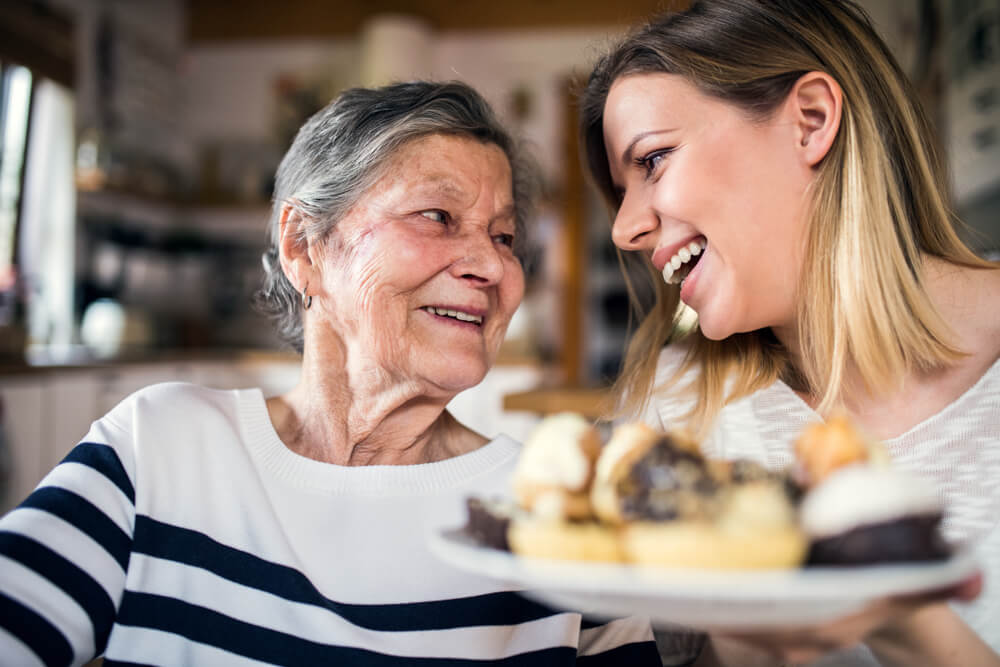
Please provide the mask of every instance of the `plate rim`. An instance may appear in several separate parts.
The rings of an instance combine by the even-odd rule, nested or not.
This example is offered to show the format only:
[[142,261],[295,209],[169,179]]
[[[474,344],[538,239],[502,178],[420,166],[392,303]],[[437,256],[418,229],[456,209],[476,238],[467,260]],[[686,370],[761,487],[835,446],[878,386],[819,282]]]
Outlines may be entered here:
[[817,566],[769,570],[704,570],[680,568],[659,568],[630,564],[584,562],[529,558],[478,544],[460,527],[432,530],[429,540],[431,551],[454,567],[526,589],[584,596],[619,595],[665,601],[689,600],[749,602],[759,600],[771,603],[817,601],[863,603],[880,597],[926,592],[958,583],[981,568],[972,548],[960,545],[947,560],[919,563],[894,563],[865,566],[823,567]]

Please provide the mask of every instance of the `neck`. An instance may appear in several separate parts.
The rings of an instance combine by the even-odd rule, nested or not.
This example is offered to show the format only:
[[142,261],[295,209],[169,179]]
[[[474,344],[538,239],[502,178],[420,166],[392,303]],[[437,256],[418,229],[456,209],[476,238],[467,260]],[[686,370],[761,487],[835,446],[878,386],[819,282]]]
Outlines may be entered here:
[[381,369],[346,363],[344,359],[331,359],[315,350],[307,348],[304,353],[300,383],[291,391],[268,401],[268,409],[274,427],[283,443],[298,454],[320,461],[341,465],[401,465],[433,462],[470,451],[485,443],[485,439],[458,423],[445,409],[452,395],[431,396],[416,382],[400,381]]
[[[882,394],[868,390],[854,360],[848,359],[841,384],[843,402],[838,408],[871,425],[873,430],[884,436],[892,436],[904,431],[906,426],[943,408],[971,386],[1000,356],[1000,318],[994,305],[1000,296],[1000,271],[968,268],[925,256],[923,263],[923,285],[935,308],[949,328],[946,342],[960,353],[959,357],[930,368],[912,368],[906,371],[895,390]],[[794,326],[774,329],[774,333],[787,351],[793,368],[789,375],[792,379],[801,375],[793,370],[801,367],[802,349]],[[817,392],[801,383],[787,382],[814,409],[820,400]]]

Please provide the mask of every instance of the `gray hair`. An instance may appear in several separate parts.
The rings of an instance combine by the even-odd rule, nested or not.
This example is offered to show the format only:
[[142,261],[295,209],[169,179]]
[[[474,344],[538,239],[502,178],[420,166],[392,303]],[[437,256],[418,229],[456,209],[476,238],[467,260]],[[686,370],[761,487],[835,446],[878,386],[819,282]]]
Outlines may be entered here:
[[304,345],[299,293],[284,274],[279,262],[280,220],[283,206],[291,203],[307,221],[300,230],[301,238],[324,238],[383,174],[393,154],[409,141],[432,134],[451,134],[471,137],[502,148],[511,166],[516,222],[514,254],[524,261],[524,229],[537,195],[537,169],[479,93],[463,82],[417,82],[395,83],[381,88],[356,88],[347,90],[304,123],[278,167],[268,228],[268,245],[263,257],[265,274],[262,288],[253,296],[256,309],[272,319],[282,340],[301,353]]

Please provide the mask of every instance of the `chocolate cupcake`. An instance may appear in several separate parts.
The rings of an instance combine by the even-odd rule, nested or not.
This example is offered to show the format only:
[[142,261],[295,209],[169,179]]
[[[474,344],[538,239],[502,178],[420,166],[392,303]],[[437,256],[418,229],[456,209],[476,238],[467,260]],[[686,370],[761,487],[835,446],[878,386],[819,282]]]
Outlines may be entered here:
[[800,509],[800,522],[810,541],[807,565],[861,565],[942,560],[950,556],[951,550],[940,534],[943,504],[937,494],[915,477],[890,468],[870,465],[850,465],[837,470],[806,494]]
[[499,499],[493,500],[476,497],[471,497],[466,499],[467,515],[467,522],[463,531],[479,544],[485,546],[506,551],[510,550],[507,535],[509,525],[516,508],[512,502]]

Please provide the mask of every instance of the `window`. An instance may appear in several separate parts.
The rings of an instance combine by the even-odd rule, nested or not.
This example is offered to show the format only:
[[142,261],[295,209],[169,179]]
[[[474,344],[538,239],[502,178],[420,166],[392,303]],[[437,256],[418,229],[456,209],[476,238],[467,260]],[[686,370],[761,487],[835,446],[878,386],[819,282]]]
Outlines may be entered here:
[[17,280],[17,262],[16,249],[21,198],[32,92],[32,74],[26,67],[10,64],[0,63],[0,325],[10,324],[15,316]]

